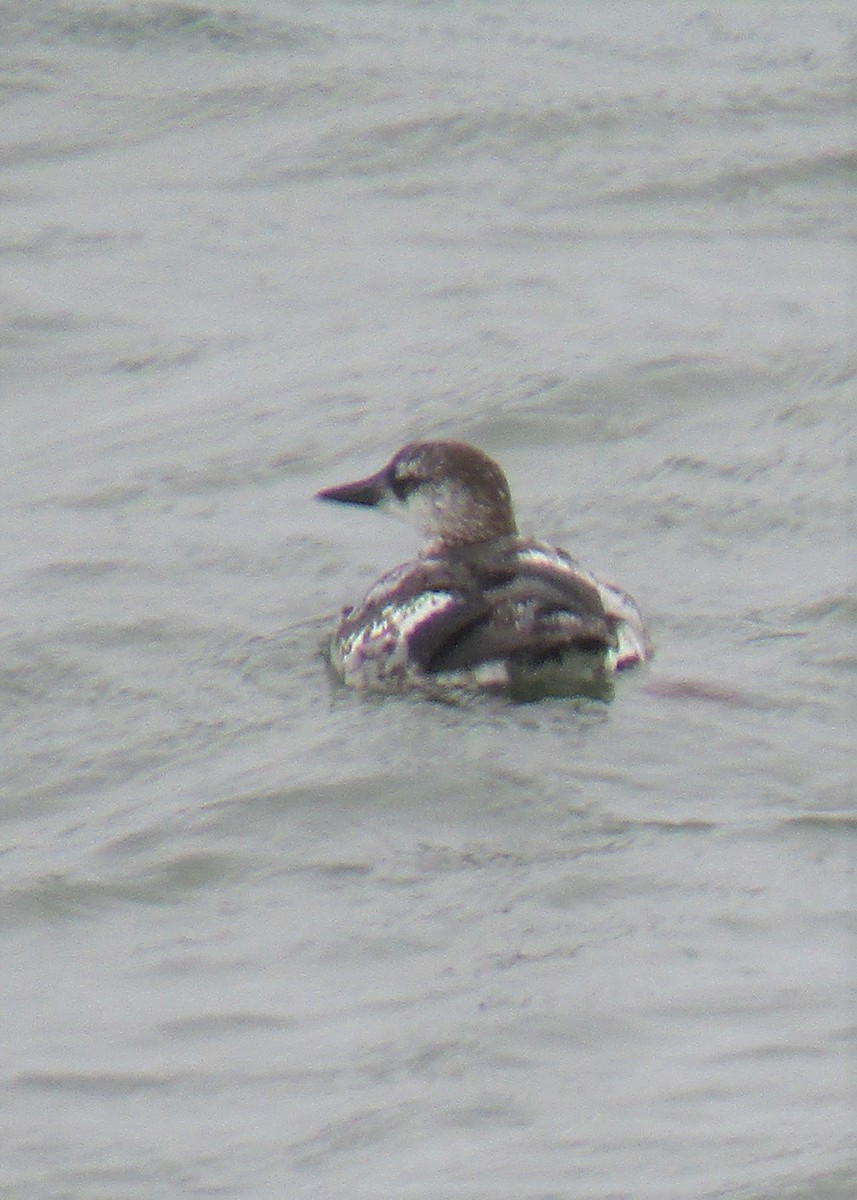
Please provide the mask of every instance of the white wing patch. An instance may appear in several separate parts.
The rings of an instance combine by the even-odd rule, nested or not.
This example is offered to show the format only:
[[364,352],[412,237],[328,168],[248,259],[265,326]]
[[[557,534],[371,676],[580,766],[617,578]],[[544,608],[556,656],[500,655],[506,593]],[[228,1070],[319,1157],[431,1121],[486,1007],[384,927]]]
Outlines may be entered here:
[[612,585],[604,583],[596,579],[594,581],[599,591],[605,611],[618,622],[616,627],[617,649],[609,652],[608,659],[614,669],[621,669],[646,660],[651,656],[652,649],[650,640],[640,612],[635,602],[626,593]]
[[422,623],[433,614],[446,610],[454,601],[455,597],[449,592],[432,591],[424,593],[416,597],[406,605],[396,605],[396,627],[401,637],[406,638]]
[[548,547],[532,546],[520,549],[515,556],[518,560],[539,567],[543,567],[553,570],[561,570],[567,573],[582,576],[585,580],[590,578],[587,572],[582,570],[573,560]]
[[408,639],[411,633],[434,614],[443,611],[455,603],[455,596],[447,591],[424,592],[405,603],[391,602],[371,622],[358,626],[350,632],[337,634],[332,647],[332,663],[346,683],[359,688],[398,689],[417,682],[408,654]]
[[598,592],[605,611],[616,623],[617,648],[608,651],[607,660],[612,669],[620,669],[648,659],[651,654],[651,644],[641,614],[634,601],[622,590],[599,579],[563,552],[553,550],[549,547],[535,546],[520,550],[519,559],[535,566],[560,571],[591,584]]

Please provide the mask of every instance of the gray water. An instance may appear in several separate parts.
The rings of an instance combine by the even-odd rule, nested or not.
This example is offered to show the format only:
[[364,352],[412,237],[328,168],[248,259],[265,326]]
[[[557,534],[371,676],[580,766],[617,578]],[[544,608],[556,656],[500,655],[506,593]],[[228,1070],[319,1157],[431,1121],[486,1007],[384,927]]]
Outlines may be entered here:
[[[358,3],[236,0],[195,4],[13,0],[0,6],[2,108],[2,595],[0,599],[2,718],[0,1194],[14,1199],[185,1196],[543,1200],[850,1200],[856,1194],[854,897],[857,566],[855,433],[855,15],[852,4]],[[319,650],[339,608],[416,547],[404,526],[313,502],[316,489],[376,469],[407,438],[468,438],[499,459],[511,478],[523,530],[556,542],[638,597],[658,647],[650,669],[622,682],[613,704],[366,701],[331,682]]]

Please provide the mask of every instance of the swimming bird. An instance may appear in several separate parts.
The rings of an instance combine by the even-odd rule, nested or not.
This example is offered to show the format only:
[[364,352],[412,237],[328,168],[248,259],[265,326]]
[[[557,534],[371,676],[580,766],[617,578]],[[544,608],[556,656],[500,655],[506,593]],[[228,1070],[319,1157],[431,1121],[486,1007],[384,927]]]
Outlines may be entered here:
[[346,685],[366,691],[417,691],[437,696],[464,691],[498,691],[514,699],[531,699],[549,695],[610,697],[615,673],[648,659],[652,648],[637,604],[624,592],[592,575],[564,551],[518,535],[509,485],[501,468],[481,450],[463,442],[438,440],[407,443],[377,474],[319,491],[320,500],[384,509],[410,519],[425,540],[417,558],[384,574],[359,603],[344,610],[330,644],[330,663]]

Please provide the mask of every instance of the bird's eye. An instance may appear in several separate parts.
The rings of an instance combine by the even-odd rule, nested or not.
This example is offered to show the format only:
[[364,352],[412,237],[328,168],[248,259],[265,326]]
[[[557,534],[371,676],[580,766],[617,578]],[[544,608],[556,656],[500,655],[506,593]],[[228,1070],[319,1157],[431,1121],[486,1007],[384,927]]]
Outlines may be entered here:
[[391,480],[391,487],[394,494],[399,501],[404,501],[411,495],[417,485],[417,480],[410,474],[400,469],[393,472]]

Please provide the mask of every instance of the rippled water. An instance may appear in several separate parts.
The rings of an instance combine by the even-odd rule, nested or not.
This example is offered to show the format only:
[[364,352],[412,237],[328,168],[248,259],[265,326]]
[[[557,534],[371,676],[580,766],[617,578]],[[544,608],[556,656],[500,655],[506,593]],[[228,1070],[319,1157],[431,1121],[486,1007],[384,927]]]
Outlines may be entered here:
[[[0,674],[2,693],[2,1195],[12,1197],[212,1196],[851,1200],[855,1187],[854,861],[857,589],[855,585],[855,18],[849,5],[742,6],[384,3],[16,3],[0,4],[3,113],[0,338],[4,406]],[[312,502],[316,489],[376,468],[408,437],[466,437],[507,468],[524,530],[554,540],[635,594],[653,626],[657,658],[607,705],[366,701],[333,685],[319,650],[339,608],[415,547],[404,527]]]

